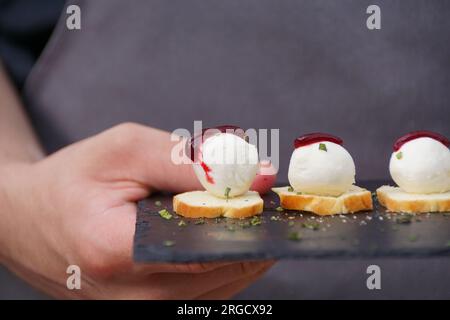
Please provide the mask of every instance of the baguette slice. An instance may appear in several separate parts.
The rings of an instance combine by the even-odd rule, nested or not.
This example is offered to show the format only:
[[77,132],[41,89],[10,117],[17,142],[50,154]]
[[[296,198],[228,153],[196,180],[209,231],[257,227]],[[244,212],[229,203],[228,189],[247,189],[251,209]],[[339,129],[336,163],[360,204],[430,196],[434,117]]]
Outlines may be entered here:
[[430,194],[413,194],[402,191],[400,188],[385,185],[377,189],[377,196],[380,203],[389,211],[394,212],[417,213],[440,212],[450,212],[450,192]]
[[244,218],[256,215],[263,211],[263,201],[258,192],[252,191],[248,191],[246,194],[228,199],[222,199],[215,196],[206,191],[193,191],[176,195],[173,199],[173,208],[176,213],[183,216],[191,218],[198,218],[202,217],[209,218],[213,218],[222,216],[230,218]]
[[273,188],[272,190],[279,195],[281,207],[292,210],[307,211],[323,216],[326,215],[341,214],[352,213],[360,211],[372,210],[373,208],[371,192],[363,188],[356,186],[352,186],[350,190],[343,194],[337,197],[302,194],[298,194],[294,191],[288,191],[288,187]]

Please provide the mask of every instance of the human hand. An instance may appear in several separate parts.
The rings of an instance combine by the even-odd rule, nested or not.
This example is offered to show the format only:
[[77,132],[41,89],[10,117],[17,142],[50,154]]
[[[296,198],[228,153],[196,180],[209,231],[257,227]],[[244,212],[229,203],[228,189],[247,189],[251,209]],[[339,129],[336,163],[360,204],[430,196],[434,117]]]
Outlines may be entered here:
[[[164,190],[179,192],[201,188],[190,165],[173,165],[170,156],[173,144],[168,133],[134,124],[122,124],[91,138],[69,146],[43,160],[33,164],[16,164],[0,169],[0,205],[2,222],[0,226],[0,258],[7,267],[38,288],[55,297],[86,298],[165,299],[184,299],[203,298],[208,299],[229,298],[255,280],[271,266],[272,262],[229,262],[198,264],[134,264],[132,258],[132,248],[136,216],[136,201],[145,197],[153,190]],[[66,286],[66,270],[69,265],[78,265],[82,272],[82,290],[68,290]]]

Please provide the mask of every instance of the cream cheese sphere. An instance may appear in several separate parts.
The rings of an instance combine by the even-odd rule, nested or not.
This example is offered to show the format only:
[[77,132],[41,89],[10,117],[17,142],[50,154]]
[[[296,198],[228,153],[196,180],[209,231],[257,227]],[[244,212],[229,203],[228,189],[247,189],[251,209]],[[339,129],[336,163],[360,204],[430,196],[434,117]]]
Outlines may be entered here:
[[235,197],[246,193],[249,189],[258,171],[258,153],[256,147],[238,136],[230,133],[220,133],[206,139],[200,147],[199,161],[193,164],[195,173],[203,187],[210,193],[220,198]]
[[439,193],[450,191],[450,149],[440,142],[432,138],[426,137],[421,137],[409,141],[402,145],[400,149],[392,153],[389,167],[391,176],[395,183],[404,191],[410,193],[420,193],[424,194]]
[[294,191],[309,194],[328,196],[338,196],[348,191],[355,181],[355,165],[351,156],[345,148],[338,144],[327,141],[322,141],[299,147],[295,149],[291,157],[288,174],[288,180]]

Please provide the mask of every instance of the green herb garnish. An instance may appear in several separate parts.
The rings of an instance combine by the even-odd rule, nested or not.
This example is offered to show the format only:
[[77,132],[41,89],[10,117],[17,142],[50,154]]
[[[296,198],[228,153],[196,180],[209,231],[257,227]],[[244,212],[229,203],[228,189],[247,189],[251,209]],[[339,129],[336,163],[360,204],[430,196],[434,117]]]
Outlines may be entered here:
[[321,150],[327,152],[327,148],[325,144],[324,143],[320,143],[319,146],[319,150]]
[[276,208],[276,211],[281,212],[283,212],[284,209],[280,206]]
[[270,219],[272,221],[279,221],[280,219],[280,217],[276,216],[271,216]]
[[232,225],[227,225],[226,228],[228,231],[233,232],[235,231],[235,227]]
[[297,232],[293,231],[295,232],[290,232],[288,235],[288,240],[296,241],[300,241],[302,238],[300,232]]
[[231,188],[227,187],[226,187],[224,195],[225,195],[227,202],[229,198],[229,194],[231,190]]
[[402,159],[403,155],[402,152],[398,152],[396,155],[396,157],[398,160]]
[[155,203],[155,206],[160,207],[162,205],[161,201],[155,201],[154,205]]
[[289,186],[288,188],[288,192],[293,192],[294,190],[292,186]]
[[240,225],[239,226],[245,229],[246,228],[252,227],[251,226],[250,222],[242,222],[238,224]]
[[408,238],[410,242],[414,242],[418,240],[419,236],[417,235],[412,235],[408,237]]
[[293,221],[289,221],[288,224],[289,228],[290,227],[294,226],[294,222]]
[[251,219],[250,223],[252,226],[256,226],[261,225],[262,222],[260,217],[256,216],[255,216]]
[[302,227],[312,230],[314,230],[314,231],[319,229],[320,227],[319,223],[315,222],[304,222],[303,224],[302,222]]
[[200,225],[205,224],[205,220],[202,218],[199,219],[194,222],[195,225]]
[[184,220],[180,220],[178,223],[178,226],[181,227],[185,227],[187,224]]
[[171,247],[175,245],[176,243],[175,241],[169,240],[165,240],[163,243],[163,245],[167,247]]
[[412,214],[405,214],[407,215],[403,215],[396,217],[395,221],[399,224],[407,224],[411,223],[413,216]]
[[168,220],[172,219],[172,215],[167,209],[163,209],[159,211],[158,210],[159,215],[163,218],[167,220]]

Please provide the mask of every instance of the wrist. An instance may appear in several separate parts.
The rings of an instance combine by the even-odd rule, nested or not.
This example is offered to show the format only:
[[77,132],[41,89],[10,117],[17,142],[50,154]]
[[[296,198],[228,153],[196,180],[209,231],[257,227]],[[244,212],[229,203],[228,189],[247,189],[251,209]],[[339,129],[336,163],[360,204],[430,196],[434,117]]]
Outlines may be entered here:
[[20,223],[21,216],[24,214],[20,212],[20,209],[15,205],[20,202],[18,191],[22,189],[20,186],[21,177],[30,165],[26,164],[9,164],[0,166],[0,245],[0,263],[3,264],[11,257],[15,235],[17,235],[17,227]]

